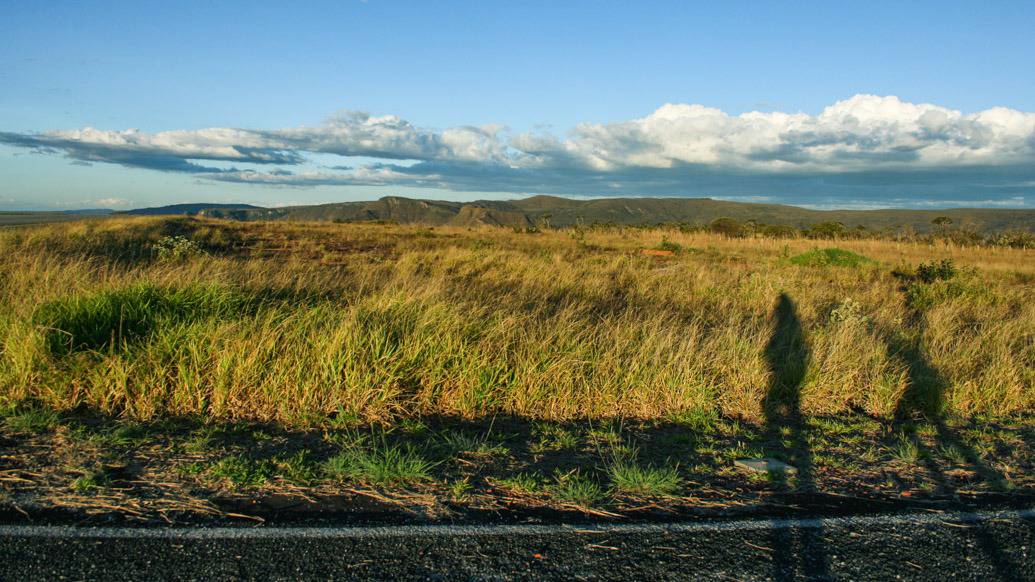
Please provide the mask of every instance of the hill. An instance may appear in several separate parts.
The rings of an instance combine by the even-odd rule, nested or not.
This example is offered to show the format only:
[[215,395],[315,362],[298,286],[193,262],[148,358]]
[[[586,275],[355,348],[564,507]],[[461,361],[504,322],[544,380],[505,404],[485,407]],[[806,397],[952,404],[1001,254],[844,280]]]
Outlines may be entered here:
[[261,207],[245,204],[194,203],[186,203],[155,207],[143,208],[124,211],[119,212],[118,214],[138,215],[195,215],[207,210],[215,209],[226,210],[249,210],[253,209],[260,210]]
[[934,229],[932,222],[937,217],[948,217],[955,226],[986,233],[1017,229],[1035,231],[1035,209],[999,209],[969,208],[920,210],[906,209],[862,210],[816,210],[786,205],[736,202],[701,198],[608,198],[581,200],[547,196],[501,201],[450,202],[389,196],[373,201],[336,203],[271,209],[248,205],[186,204],[128,211],[127,214],[191,214],[240,220],[334,221],[338,222],[381,221],[409,224],[468,226],[485,225],[520,227],[546,223],[557,228],[579,224],[608,223],[624,225],[671,223],[704,225],[723,217],[744,221],[752,220],[766,224],[806,227],[823,222],[840,222],[849,227],[863,226],[870,229],[911,229],[921,233]]

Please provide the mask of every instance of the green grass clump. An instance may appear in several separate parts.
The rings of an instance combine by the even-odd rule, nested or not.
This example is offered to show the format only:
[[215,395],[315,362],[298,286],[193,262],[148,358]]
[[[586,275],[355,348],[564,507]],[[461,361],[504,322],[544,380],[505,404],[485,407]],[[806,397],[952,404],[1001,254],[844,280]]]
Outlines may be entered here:
[[15,407],[4,415],[3,423],[6,428],[14,432],[31,433],[39,433],[51,430],[60,425],[60,419],[58,413],[50,409],[42,407],[35,407],[19,408]]
[[694,433],[706,433],[714,430],[719,418],[718,411],[712,407],[702,407],[679,411],[668,415],[667,420],[672,423],[684,426]]
[[522,472],[499,480],[498,485],[513,492],[524,494],[532,494],[541,491],[543,487],[543,479],[541,475],[537,473]]
[[72,488],[79,493],[87,493],[107,486],[111,483],[108,475],[102,471],[91,471],[75,479],[72,483]]
[[684,252],[683,246],[677,243],[665,239],[654,248],[655,250],[666,251],[671,252],[675,254],[680,254]]
[[656,468],[628,462],[616,462],[607,467],[611,483],[616,491],[627,494],[661,496],[671,495],[679,490],[681,481],[677,469],[673,467]]
[[572,449],[577,447],[579,443],[578,435],[564,427],[552,424],[540,424],[535,427],[535,435],[536,439],[530,447],[533,452],[542,452],[554,450],[559,450]]
[[326,461],[324,471],[332,477],[349,479],[372,485],[391,485],[415,483],[430,478],[430,472],[433,464],[412,447],[385,443],[370,448],[360,447],[348,449]]
[[88,435],[88,440],[93,443],[103,447],[126,447],[139,445],[145,442],[151,434],[145,426],[139,423],[129,422],[114,425],[92,433]]
[[606,495],[604,487],[575,470],[567,473],[556,474],[553,481],[548,488],[550,495],[559,501],[583,507],[589,507],[603,500]]
[[893,456],[900,461],[909,464],[916,464],[921,458],[922,452],[916,439],[902,434],[896,441],[892,449]]
[[256,487],[266,483],[276,475],[276,469],[275,464],[268,459],[257,460],[238,455],[234,455],[222,459],[209,468],[209,475],[215,478],[226,480],[238,487]]
[[320,478],[321,474],[319,466],[314,463],[308,451],[301,451],[292,455],[279,457],[273,461],[276,469],[277,474],[288,482],[300,485],[308,485],[314,483]]
[[248,296],[227,287],[216,285],[192,285],[180,288],[166,288],[147,283],[139,283],[120,289],[66,297],[40,305],[33,314],[33,322],[44,329],[49,350],[56,356],[82,350],[98,350],[111,346],[119,346],[147,335],[161,324],[179,323],[212,317],[239,317],[249,310],[253,301]]
[[794,256],[789,259],[790,263],[800,266],[815,267],[858,267],[873,261],[868,258],[846,250],[837,248],[825,248],[823,249],[816,249]]
[[465,454],[485,456],[502,456],[509,452],[504,444],[491,440],[486,436],[474,435],[461,431],[448,431],[441,435],[439,443],[440,447],[449,454]]

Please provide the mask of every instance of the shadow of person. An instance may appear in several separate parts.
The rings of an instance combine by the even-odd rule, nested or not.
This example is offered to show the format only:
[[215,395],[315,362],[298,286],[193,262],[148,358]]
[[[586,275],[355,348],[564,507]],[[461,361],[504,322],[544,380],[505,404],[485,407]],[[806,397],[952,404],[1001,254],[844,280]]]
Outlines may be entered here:
[[[889,333],[885,339],[889,354],[900,361],[906,367],[908,382],[906,389],[896,404],[893,416],[892,431],[911,439],[923,450],[924,446],[916,432],[915,421],[925,420],[933,426],[936,432],[937,445],[945,449],[952,449],[964,459],[978,475],[998,489],[1005,487],[1005,480],[1001,474],[983,461],[977,451],[951,428],[945,417],[947,382],[936,368],[928,360],[920,343],[924,327],[921,319],[916,336],[908,337],[901,333]],[[931,459],[933,455],[921,455],[926,461],[928,471],[938,484],[952,493],[952,486]]]
[[[795,305],[786,294],[781,294],[774,313],[775,326],[764,353],[770,373],[770,381],[763,403],[767,435],[778,444],[777,448],[789,463],[798,469],[799,486],[811,484],[811,460],[808,454],[808,447],[802,435],[801,398],[800,393],[808,368],[810,353]],[[789,447],[783,445],[785,438],[793,444]]]
[[[944,494],[956,495],[956,490],[952,480],[936,459],[936,451],[924,442],[917,430],[916,422],[926,420],[935,430],[935,444],[943,450],[953,450],[982,478],[998,490],[1005,488],[1006,482],[1001,474],[983,461],[978,452],[950,426],[945,417],[946,405],[945,399],[948,383],[937,369],[928,359],[923,348],[922,339],[925,328],[922,315],[913,317],[915,335],[909,336],[902,332],[885,333],[885,341],[889,355],[899,360],[906,368],[908,383],[906,389],[896,404],[890,432],[897,437],[911,441],[919,453],[918,457],[929,477]],[[997,541],[981,526],[972,529],[977,542],[991,561],[1001,579],[1016,579],[1019,569],[1000,549]]]
[[[801,411],[801,390],[806,378],[811,354],[795,304],[787,294],[781,293],[774,314],[775,324],[764,354],[770,373],[770,382],[763,401],[766,438],[772,455],[796,468],[795,486],[802,493],[815,493],[812,456]],[[804,575],[810,578],[821,578],[830,575],[826,553],[822,540],[822,530],[814,527],[774,528],[773,540],[774,562],[774,577],[778,579],[795,578],[798,566]],[[785,492],[789,490],[785,475],[776,474],[781,489]],[[796,564],[795,556],[801,559]]]

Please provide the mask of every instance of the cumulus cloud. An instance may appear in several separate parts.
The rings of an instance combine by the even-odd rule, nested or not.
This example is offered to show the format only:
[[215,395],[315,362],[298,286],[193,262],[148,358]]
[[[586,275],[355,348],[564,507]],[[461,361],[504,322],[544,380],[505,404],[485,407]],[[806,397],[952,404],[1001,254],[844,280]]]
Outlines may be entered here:
[[[370,185],[431,187],[465,191],[497,191],[603,195],[634,194],[709,194],[733,196],[761,195],[783,191],[835,192],[894,187],[898,193],[942,193],[979,184],[990,192],[1029,187],[1035,177],[1035,114],[999,107],[969,114],[932,104],[912,104],[892,96],[858,95],[827,107],[817,115],[776,112],[751,112],[735,115],[697,104],[666,104],[642,118],[612,124],[579,124],[564,136],[547,133],[510,134],[503,126],[465,126],[437,130],[418,127],[396,116],[374,116],[361,112],[344,112],[317,126],[280,129],[243,129],[217,128],[146,133],[135,130],[108,131],[89,128],[41,133],[0,133],[0,144],[64,155],[78,163],[106,162],[136,168],[195,174],[206,180],[276,186]],[[381,160],[375,163],[334,165],[311,171],[308,156],[314,154]]]

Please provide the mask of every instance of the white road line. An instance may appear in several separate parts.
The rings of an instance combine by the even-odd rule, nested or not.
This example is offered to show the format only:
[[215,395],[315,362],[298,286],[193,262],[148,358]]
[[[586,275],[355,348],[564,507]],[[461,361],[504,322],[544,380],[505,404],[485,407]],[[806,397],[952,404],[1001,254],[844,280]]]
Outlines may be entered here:
[[644,524],[501,525],[456,525],[305,527],[264,526],[246,527],[115,527],[0,525],[0,538],[168,539],[183,540],[229,539],[234,540],[269,539],[394,538],[417,536],[495,536],[576,534],[574,535],[720,532],[804,528],[845,528],[894,525],[925,525],[968,524],[999,520],[1035,519],[1035,508],[1022,510],[963,512],[938,512],[803,519],[743,519],[739,520]]

